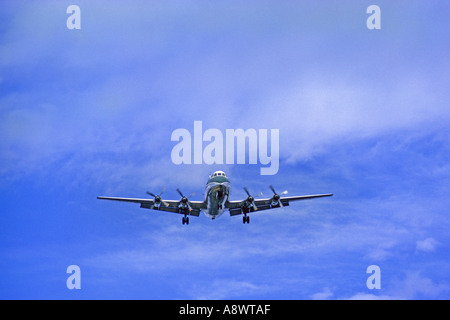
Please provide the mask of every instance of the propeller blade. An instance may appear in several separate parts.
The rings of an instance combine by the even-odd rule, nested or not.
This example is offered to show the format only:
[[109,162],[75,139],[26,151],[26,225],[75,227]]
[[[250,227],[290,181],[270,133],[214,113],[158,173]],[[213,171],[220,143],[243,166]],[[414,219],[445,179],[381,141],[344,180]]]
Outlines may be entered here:
[[165,188],[164,186],[159,195],[161,196],[164,192],[166,190],[166,186]]
[[246,187],[242,188],[244,189],[248,196],[250,196],[250,194],[247,188]]
[[169,204],[166,202],[162,200],[161,199],[161,203],[166,207],[169,207]]
[[272,191],[275,195],[276,193],[276,192],[271,184],[269,187]]
[[196,192],[194,192],[190,194],[187,198],[189,198],[196,195]]
[[146,193],[154,197],[155,197],[157,196],[152,193],[148,191]]
[[184,196],[178,187],[176,190],[183,198]]
[[[269,187],[275,195],[276,194],[277,194],[273,186],[271,184]],[[281,193],[278,195],[283,195],[288,193],[288,190],[286,190]]]
[[258,210],[257,207],[253,201],[252,204],[254,211],[257,211]]

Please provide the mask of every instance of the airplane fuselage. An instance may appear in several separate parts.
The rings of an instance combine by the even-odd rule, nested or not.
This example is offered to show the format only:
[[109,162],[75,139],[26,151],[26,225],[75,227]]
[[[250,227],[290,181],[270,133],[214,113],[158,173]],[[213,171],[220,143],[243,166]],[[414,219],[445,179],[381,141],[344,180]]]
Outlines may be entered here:
[[230,182],[223,171],[217,171],[212,175],[211,175],[206,185],[205,192],[205,201],[207,204],[207,209],[203,211],[208,218],[214,219],[222,214],[225,208],[225,205],[228,199],[230,192]]

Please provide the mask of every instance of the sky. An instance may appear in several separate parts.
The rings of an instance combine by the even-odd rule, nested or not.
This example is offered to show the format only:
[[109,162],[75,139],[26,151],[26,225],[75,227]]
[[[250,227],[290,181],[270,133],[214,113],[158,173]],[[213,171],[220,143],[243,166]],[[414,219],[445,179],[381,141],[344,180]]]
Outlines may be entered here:
[[[450,299],[450,117],[449,2],[441,1],[261,1],[2,1],[0,5],[0,299]],[[224,213],[220,218],[191,217],[189,225],[182,225],[180,215],[142,209],[136,204],[97,200],[96,196],[147,197],[146,190],[157,194],[165,187],[164,199],[178,199],[177,187],[187,194],[197,192],[191,199],[201,201],[209,173],[223,169],[231,180],[231,200],[245,199],[245,186],[254,194],[272,195],[269,185],[293,195],[333,193],[333,197],[291,203],[289,207],[250,214],[251,224],[243,224],[241,218]],[[194,121],[202,121],[203,129],[279,129],[279,169],[276,175],[260,175],[261,164],[173,164],[171,133],[180,127],[193,132]],[[368,30],[366,9],[374,3],[380,7],[381,29]],[[68,29],[66,9],[73,4],[80,6],[81,29]],[[67,288],[67,267],[79,265],[81,289]],[[381,289],[368,289],[368,266],[379,266]]]

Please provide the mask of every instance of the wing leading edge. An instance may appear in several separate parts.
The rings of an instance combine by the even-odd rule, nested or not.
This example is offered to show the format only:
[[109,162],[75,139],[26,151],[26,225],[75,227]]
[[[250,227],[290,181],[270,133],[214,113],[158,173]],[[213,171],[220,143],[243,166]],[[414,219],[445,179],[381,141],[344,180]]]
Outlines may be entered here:
[[333,194],[318,194],[314,195],[308,195],[285,197],[281,197],[277,200],[274,200],[274,198],[258,199],[254,199],[252,204],[247,206],[247,210],[245,210],[245,205],[248,200],[230,201],[226,202],[226,208],[228,208],[231,216],[249,213],[250,212],[260,211],[265,210],[288,206],[291,201],[307,200],[310,199],[333,196]]
[[180,200],[164,200],[165,204],[161,203],[155,203],[155,201],[151,199],[130,198],[114,197],[108,197],[100,196],[96,198],[98,199],[109,200],[126,202],[139,203],[141,208],[151,209],[159,211],[171,212],[176,213],[198,217],[201,209],[206,209],[206,204],[201,201],[188,201],[191,209],[186,211],[180,210]]

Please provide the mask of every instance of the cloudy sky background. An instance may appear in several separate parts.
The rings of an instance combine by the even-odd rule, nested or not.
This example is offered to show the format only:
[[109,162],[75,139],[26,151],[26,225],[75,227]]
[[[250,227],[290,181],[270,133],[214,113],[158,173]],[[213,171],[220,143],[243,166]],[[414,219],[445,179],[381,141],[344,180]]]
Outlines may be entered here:
[[[1,1],[0,18],[0,298],[80,299],[107,298],[173,299],[450,299],[450,215],[450,90],[450,21],[450,4],[443,1],[379,1],[382,30],[366,29],[368,1],[285,1],[133,1],[76,1],[81,9],[81,30],[66,29],[68,1]],[[178,200],[177,187],[200,201],[209,172],[224,169],[232,181],[232,200],[246,197],[242,187],[270,196],[270,183],[280,192],[288,188],[290,195],[334,192],[335,197],[295,203],[286,208],[252,215],[249,226],[225,213],[220,219],[192,218],[189,226],[181,225],[181,216],[140,209],[137,205],[96,200],[97,195],[144,197],[147,190],[157,193],[166,186],[165,198]],[[260,176],[260,165],[174,165],[170,159],[172,131],[180,127],[193,131],[194,120],[203,120],[203,129],[280,129],[280,169],[276,176]],[[66,289],[66,268],[73,263],[81,267],[81,290]],[[366,268],[377,264],[381,270],[381,290],[368,290]]]

